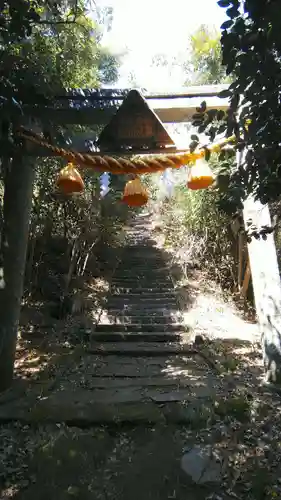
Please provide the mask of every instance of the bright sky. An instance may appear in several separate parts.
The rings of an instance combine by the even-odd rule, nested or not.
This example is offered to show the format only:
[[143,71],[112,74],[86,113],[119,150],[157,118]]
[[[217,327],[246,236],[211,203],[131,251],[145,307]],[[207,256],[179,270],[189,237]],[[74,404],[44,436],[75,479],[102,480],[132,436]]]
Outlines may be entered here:
[[171,70],[163,68],[152,68],[151,64],[153,56],[160,53],[171,57],[181,55],[184,61],[188,42],[188,37],[201,24],[215,25],[219,28],[225,18],[224,10],[217,6],[216,0],[174,0],[170,2],[162,0],[142,0],[138,2],[134,0],[96,0],[98,5],[110,6],[114,7],[112,30],[106,35],[103,43],[118,53],[128,50],[128,54],[124,58],[117,87],[127,87],[129,82],[129,75],[133,73],[137,85],[146,88],[151,91],[179,90],[183,83],[183,74],[180,67],[175,67]]

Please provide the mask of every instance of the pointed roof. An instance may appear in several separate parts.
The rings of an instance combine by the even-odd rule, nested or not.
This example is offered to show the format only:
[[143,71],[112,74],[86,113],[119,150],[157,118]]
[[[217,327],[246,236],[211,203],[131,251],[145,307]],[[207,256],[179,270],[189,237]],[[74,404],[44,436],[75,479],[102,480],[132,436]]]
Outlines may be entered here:
[[131,90],[109,123],[104,128],[99,137],[98,143],[101,149],[121,149],[125,147],[149,148],[162,147],[175,144],[162,123],[156,114],[149,106],[147,102],[140,92],[136,90]]

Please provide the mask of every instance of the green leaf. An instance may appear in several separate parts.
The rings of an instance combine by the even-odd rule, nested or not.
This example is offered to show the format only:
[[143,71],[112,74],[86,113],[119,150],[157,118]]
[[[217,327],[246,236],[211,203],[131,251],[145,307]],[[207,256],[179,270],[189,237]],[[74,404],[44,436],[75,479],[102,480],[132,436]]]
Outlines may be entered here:
[[228,20],[226,21],[222,24],[220,28],[221,30],[225,30],[231,27],[232,27],[233,23],[233,21],[232,20]]
[[221,8],[229,7],[231,5],[231,1],[229,0],[218,0],[217,2],[218,6],[223,7]]
[[227,124],[226,126],[226,122],[225,122],[219,126],[218,130],[218,134],[220,134],[224,132],[225,132]]
[[201,104],[201,108],[202,112],[205,112],[207,108],[206,100],[205,102],[204,100]]
[[192,141],[189,146],[190,151],[193,152],[197,147],[199,142],[197,141]]
[[207,111],[208,119],[209,117],[210,122],[217,117],[217,115],[218,111],[215,109],[211,109]]
[[207,148],[205,148],[205,160],[208,162],[210,160],[211,154],[210,150]]
[[226,10],[226,12],[227,16],[231,18],[231,20],[232,20],[237,17],[239,16],[239,12],[238,8],[234,7],[232,7]]
[[196,128],[200,126],[201,124],[202,126],[202,120],[196,120],[192,122],[192,126]]
[[219,121],[223,119],[224,117],[225,119],[225,112],[222,110],[218,110],[217,115],[217,120],[219,120]]
[[206,124],[202,123],[204,124],[202,124],[198,127],[198,131],[199,133],[203,133],[204,132],[206,128]]
[[216,134],[216,132],[217,132],[215,127],[211,126],[213,127],[210,127],[208,134],[210,138],[211,142],[213,142],[215,138]]
[[191,117],[195,120],[202,120],[204,118],[204,114],[202,113],[196,113]]

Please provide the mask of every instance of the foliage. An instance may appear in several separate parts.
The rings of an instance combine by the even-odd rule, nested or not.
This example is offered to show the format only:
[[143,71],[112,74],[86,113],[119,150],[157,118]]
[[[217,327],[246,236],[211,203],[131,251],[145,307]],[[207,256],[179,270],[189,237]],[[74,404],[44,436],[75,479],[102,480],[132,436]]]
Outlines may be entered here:
[[33,23],[40,21],[40,15],[38,11],[38,2],[29,2],[25,0],[18,0],[16,3],[11,0],[9,1],[4,1],[1,7],[0,16],[0,37],[1,45],[8,44],[25,38],[31,35]]
[[[54,91],[63,86],[75,87],[84,86],[95,87],[102,83],[113,83],[117,78],[119,64],[118,60],[101,47],[98,27],[88,15],[82,3],[73,10],[70,4],[59,10],[55,7],[50,11],[47,4],[41,1],[40,5],[36,2],[36,8],[32,17],[28,16],[29,22],[24,31],[18,27],[18,32],[9,33],[9,40],[12,44],[8,43],[5,37],[5,32],[10,28],[9,19],[13,26],[13,10],[10,4],[11,16],[4,10],[0,19],[0,36],[3,40],[0,67],[0,89],[3,96],[18,98],[22,100],[30,97],[30,93],[40,89],[41,94],[47,91]],[[17,14],[24,26],[24,12],[19,10]],[[24,1],[23,5],[30,5],[34,3]]]
[[156,54],[152,59],[152,67],[158,67],[165,68],[167,75],[172,75],[180,66],[184,79],[184,85],[200,85],[226,83],[231,81],[230,75],[226,75],[225,69],[222,64],[220,37],[220,33],[213,25],[200,25],[188,38],[188,43],[186,48],[183,52],[169,56],[163,53]]
[[[119,245],[119,236],[122,232],[120,227],[127,216],[126,207],[122,205],[122,211],[114,210],[116,193],[107,196],[108,200],[101,200],[99,194],[99,176],[95,173],[84,175],[85,189],[82,195],[76,197],[59,195],[54,189],[54,180],[61,163],[58,159],[46,158],[37,164],[36,175],[33,197],[33,207],[30,224],[30,234],[25,282],[25,293],[50,299],[50,289],[53,301],[59,301],[65,297],[69,297],[71,293],[71,281],[74,276],[83,277],[92,261],[96,259],[94,272],[99,273],[101,263],[103,259],[99,252],[102,247],[102,255],[105,251],[105,247]],[[107,210],[103,210],[106,202]]]
[[225,70],[221,63],[221,55],[220,32],[213,26],[202,25],[191,35],[190,39],[191,55],[188,62],[188,66],[191,63],[193,76],[191,78],[188,83],[199,85],[210,84],[219,84],[230,80],[226,75]]
[[[243,188],[243,196],[252,193],[263,202],[273,201],[279,198],[281,185],[280,168],[281,163],[279,129],[280,118],[281,58],[281,24],[279,12],[279,3],[273,0],[219,0],[217,4],[226,9],[227,20],[222,24],[222,49],[223,63],[226,67],[226,72],[233,75],[233,81],[228,90],[222,93],[222,97],[230,97],[231,106],[229,112],[223,115],[220,111],[219,124],[213,122],[218,118],[218,114],[213,113],[210,121],[206,121],[206,112],[202,110],[201,117],[202,128],[213,138],[216,134],[224,132],[228,135],[235,133],[238,141],[238,147],[245,145],[247,149],[247,154],[244,162],[239,166],[233,174],[233,183]],[[238,121],[237,112],[240,104],[241,113]]]
[[113,84],[118,80],[120,64],[120,60],[114,55],[110,54],[107,50],[103,48],[98,51],[98,70],[99,80],[100,84]]
[[[162,192],[158,198],[154,192],[154,203],[160,205],[160,211],[161,229],[165,237],[165,245],[172,248],[175,253],[177,259],[181,264],[185,275],[188,268],[198,264],[204,268],[224,286],[232,287],[234,279],[233,273],[235,260],[233,253],[233,239],[230,231],[229,218],[221,209],[221,195],[215,187],[207,190],[192,191],[186,188],[186,173],[184,172],[177,178],[177,184],[171,197],[164,197]],[[218,170],[217,159],[213,159],[212,169]]]

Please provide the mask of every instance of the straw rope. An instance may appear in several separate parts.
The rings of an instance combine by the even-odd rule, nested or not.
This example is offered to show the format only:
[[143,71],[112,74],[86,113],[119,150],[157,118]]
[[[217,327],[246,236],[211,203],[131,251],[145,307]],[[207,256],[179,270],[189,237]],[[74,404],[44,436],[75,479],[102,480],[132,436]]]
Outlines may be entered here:
[[[68,161],[74,163],[81,168],[88,168],[103,172],[109,172],[113,174],[130,174],[137,175],[161,172],[168,168],[177,169],[194,161],[205,156],[205,150],[202,149],[197,152],[191,152],[189,151],[177,153],[167,153],[151,155],[152,154],[134,155],[129,158],[125,158],[121,156],[97,155],[83,154],[70,150],[54,146],[43,140],[37,135],[29,135],[24,132],[20,131],[18,135],[22,138],[37,144],[48,149],[57,155],[64,158]],[[211,151],[219,151],[223,145],[234,140],[236,136],[234,136],[224,139],[219,143],[212,145],[208,148]]]

